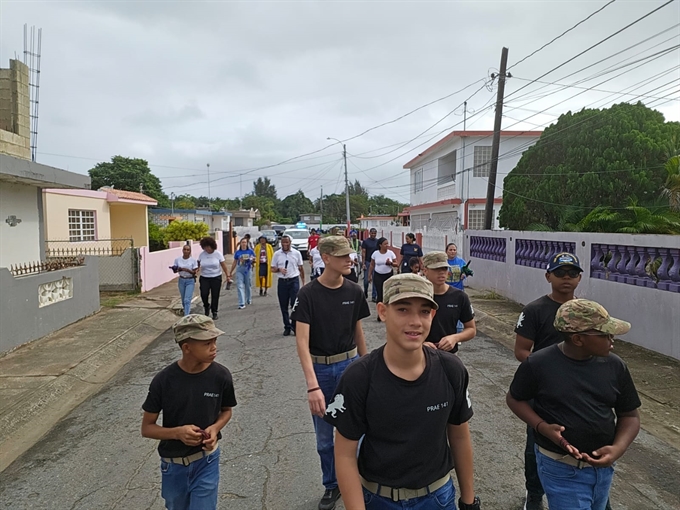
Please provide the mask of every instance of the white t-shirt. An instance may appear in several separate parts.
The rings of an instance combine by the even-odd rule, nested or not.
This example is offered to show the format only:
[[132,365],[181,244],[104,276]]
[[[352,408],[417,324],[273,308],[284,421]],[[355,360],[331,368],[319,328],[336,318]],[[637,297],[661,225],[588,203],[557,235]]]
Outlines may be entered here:
[[356,267],[357,269],[356,263],[358,259],[358,256],[356,252],[353,252],[349,254],[349,256],[353,264],[351,269],[352,269],[353,272],[356,272]]
[[198,267],[197,261],[192,257],[185,259],[182,257],[177,257],[174,262],[174,265],[180,268],[178,272],[180,277],[185,278],[194,277],[191,273],[186,271],[182,271],[182,269],[186,269],[193,270]]
[[311,249],[309,253],[312,261],[312,267],[314,270],[322,268],[325,268],[325,264],[317,247]]
[[209,254],[205,251],[202,251],[198,258],[201,270],[200,272],[201,276],[208,277],[217,277],[222,275],[221,263],[225,261],[224,257],[221,252],[216,250]]
[[392,272],[394,268],[390,265],[387,265],[386,262],[388,259],[392,262],[396,262],[396,255],[391,250],[387,250],[385,254],[380,253],[380,251],[376,250],[371,257],[374,262],[374,269],[376,273],[383,274],[387,274]]
[[[299,267],[303,265],[303,260],[300,252],[297,250],[291,247],[289,251],[285,252],[281,249],[277,250],[272,258],[271,267],[281,269],[285,268],[287,272],[284,277],[279,271],[279,278],[297,278],[300,274]],[[286,268],[286,262],[288,262],[288,266]]]

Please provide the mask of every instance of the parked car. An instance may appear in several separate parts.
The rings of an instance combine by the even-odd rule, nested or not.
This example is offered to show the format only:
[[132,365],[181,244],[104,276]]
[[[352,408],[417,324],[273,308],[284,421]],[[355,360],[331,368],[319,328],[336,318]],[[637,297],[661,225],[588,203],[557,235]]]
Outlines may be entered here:
[[292,247],[296,249],[301,252],[303,259],[306,259],[308,254],[309,249],[308,247],[309,231],[306,229],[289,228],[284,231],[284,235],[290,236],[292,241],[291,240]]
[[273,225],[271,228],[275,231],[279,238],[282,236],[287,227],[283,225]]
[[273,248],[277,248],[277,247],[279,243],[279,236],[275,230],[262,230],[258,235],[266,237],[267,243],[271,245]]

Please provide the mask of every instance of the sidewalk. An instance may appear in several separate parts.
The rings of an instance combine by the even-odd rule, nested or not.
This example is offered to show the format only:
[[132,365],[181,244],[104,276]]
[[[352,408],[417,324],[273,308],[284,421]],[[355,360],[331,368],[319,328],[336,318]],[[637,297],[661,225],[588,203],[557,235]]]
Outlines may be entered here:
[[[621,340],[616,340],[614,350],[627,364],[637,388],[642,404],[640,411],[642,428],[675,448],[680,450],[680,361],[653,352]],[[467,287],[466,291],[470,298],[476,314],[477,329],[512,350],[515,338],[514,327],[523,306],[490,292]]]
[[111,308],[102,308],[99,313],[72,324],[50,335],[24,345],[0,357],[0,472],[40,439],[53,425],[86,399],[99,391],[119,369],[171,326],[178,318],[176,311],[180,309],[177,284],[174,280]]

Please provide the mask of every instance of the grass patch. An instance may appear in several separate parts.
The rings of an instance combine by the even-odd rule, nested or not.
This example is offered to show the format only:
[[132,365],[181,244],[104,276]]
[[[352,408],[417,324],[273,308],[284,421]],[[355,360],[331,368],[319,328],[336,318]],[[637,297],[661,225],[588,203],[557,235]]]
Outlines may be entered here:
[[501,300],[505,298],[501,295],[492,290],[478,296],[480,299],[491,300]]
[[100,292],[100,307],[114,307],[118,305],[135,297],[140,294],[140,290],[133,290],[129,291],[104,291]]

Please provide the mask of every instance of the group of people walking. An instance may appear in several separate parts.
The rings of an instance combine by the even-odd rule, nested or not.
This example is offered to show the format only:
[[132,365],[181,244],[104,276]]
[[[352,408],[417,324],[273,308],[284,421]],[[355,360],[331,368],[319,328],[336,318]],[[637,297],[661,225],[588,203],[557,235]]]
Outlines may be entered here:
[[[469,422],[473,415],[468,372],[456,352],[476,335],[473,306],[461,286],[469,269],[453,245],[425,255],[409,235],[400,260],[374,232],[361,245],[361,256],[344,236],[321,237],[314,249],[324,268],[305,286],[303,259],[284,236],[281,249],[271,256],[271,272],[279,273],[278,292],[286,336],[294,333],[315,431],[324,489],[318,510],[332,510],[341,495],[347,510],[447,509],[478,510],[482,505],[474,490],[473,450]],[[525,465],[527,510],[542,510],[544,494],[551,510],[603,510],[608,509],[614,462],[623,455],[639,431],[639,397],[625,363],[611,352],[614,335],[626,333],[631,324],[611,317],[600,304],[574,296],[583,269],[576,255],[561,252],[552,257],[544,274],[552,292],[525,306],[516,325],[515,355],[520,363],[506,396],[507,405],[527,426]],[[169,508],[216,508],[217,480],[209,504],[193,506],[193,485],[182,483],[186,505],[168,503],[176,497],[177,472],[183,469],[189,481],[198,475],[189,469],[195,461],[208,473],[218,453],[217,438],[236,404],[230,372],[214,362],[215,339],[220,333],[208,317],[189,315],[175,325],[175,336],[182,349],[182,359],[155,377],[144,406],[143,435],[163,440],[160,446],[163,495]],[[202,374],[190,384],[213,384],[207,394],[223,396],[193,424],[165,415],[162,428],[155,425],[159,412],[166,409],[162,396],[170,374],[179,371]],[[366,282],[374,282],[377,304],[374,312],[385,325],[385,345],[368,353],[361,321],[370,316],[367,285],[363,289],[347,278],[356,266],[355,257],[363,261]],[[458,499],[450,475],[454,468],[460,491]],[[199,416],[197,402],[185,402]],[[170,409],[179,405],[174,394]],[[207,492],[196,490],[197,501]],[[400,274],[392,275],[394,267],[400,267]]]

